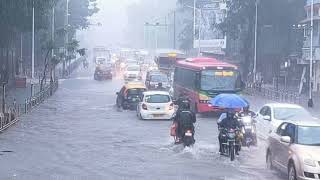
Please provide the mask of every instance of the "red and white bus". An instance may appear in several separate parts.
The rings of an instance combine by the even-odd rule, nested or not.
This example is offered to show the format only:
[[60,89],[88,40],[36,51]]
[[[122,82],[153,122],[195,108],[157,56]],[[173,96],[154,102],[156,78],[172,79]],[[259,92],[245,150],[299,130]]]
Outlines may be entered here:
[[240,73],[237,66],[227,63],[211,58],[190,58],[183,61],[178,61],[175,68],[174,77],[174,97],[177,98],[182,95],[187,96],[191,101],[191,109],[198,113],[217,111],[220,110],[209,106],[210,99],[221,93],[238,93],[242,91],[244,87],[244,83],[242,82]]

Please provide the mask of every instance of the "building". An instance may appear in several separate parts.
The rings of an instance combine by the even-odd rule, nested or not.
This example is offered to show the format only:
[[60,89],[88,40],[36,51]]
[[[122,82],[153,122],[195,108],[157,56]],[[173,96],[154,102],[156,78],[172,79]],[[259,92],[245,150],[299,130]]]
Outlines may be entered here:
[[[317,91],[320,92],[320,62],[319,64],[320,58],[320,0],[313,0],[314,4],[313,15],[313,20],[314,24],[313,25],[313,58],[313,80],[312,78],[313,84],[313,91]],[[302,57],[299,63],[300,64],[304,66],[306,72],[309,72],[310,59],[311,33],[310,35],[311,15],[311,10],[312,0],[307,0],[305,7],[306,14],[306,18],[300,22],[301,26],[303,28],[305,36],[305,39],[302,50]],[[307,77],[309,73],[305,73],[306,78],[305,76],[304,78],[308,79],[308,77]]]

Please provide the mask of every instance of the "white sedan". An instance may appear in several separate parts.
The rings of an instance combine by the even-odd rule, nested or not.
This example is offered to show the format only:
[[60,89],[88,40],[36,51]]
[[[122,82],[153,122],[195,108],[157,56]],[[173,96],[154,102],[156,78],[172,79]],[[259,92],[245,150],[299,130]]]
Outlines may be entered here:
[[168,92],[160,91],[148,91],[143,93],[143,97],[141,102],[138,104],[137,109],[137,115],[140,119],[144,120],[145,119],[153,119],[170,120],[173,116],[175,109],[174,104],[171,97]]
[[139,65],[131,65],[133,66],[128,66],[125,71],[124,74],[124,79],[127,80],[138,79],[142,79],[142,73]]
[[299,105],[282,103],[272,103],[264,105],[257,114],[257,131],[260,136],[264,139],[267,139],[268,135],[274,130],[282,123],[285,121],[299,121],[303,120],[308,121],[316,119],[307,111],[307,110],[300,106]]

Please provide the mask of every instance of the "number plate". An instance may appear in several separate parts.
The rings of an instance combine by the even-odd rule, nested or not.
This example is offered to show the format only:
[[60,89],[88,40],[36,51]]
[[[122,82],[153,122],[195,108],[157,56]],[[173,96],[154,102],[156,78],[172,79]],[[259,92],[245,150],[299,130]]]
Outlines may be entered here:
[[160,114],[155,114],[152,116],[156,117],[160,117],[164,115]]
[[185,136],[192,136],[192,133],[188,132],[187,133],[186,131]]

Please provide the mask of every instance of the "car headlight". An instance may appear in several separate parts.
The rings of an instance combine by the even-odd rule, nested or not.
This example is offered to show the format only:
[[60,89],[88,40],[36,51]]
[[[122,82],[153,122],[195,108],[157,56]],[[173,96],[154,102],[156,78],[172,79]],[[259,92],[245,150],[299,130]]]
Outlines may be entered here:
[[315,167],[316,167],[316,161],[310,158],[305,158],[304,160],[304,164],[308,166]]

